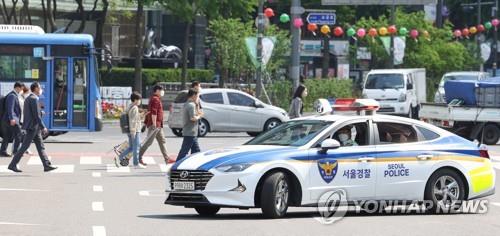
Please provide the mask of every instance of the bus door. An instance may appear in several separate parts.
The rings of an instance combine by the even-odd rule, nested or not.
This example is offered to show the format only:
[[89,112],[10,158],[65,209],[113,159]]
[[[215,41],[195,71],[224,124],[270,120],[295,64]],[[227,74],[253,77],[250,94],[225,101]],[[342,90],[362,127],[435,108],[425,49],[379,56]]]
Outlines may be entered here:
[[66,58],[55,58],[53,67],[52,100],[52,127],[55,129],[88,129],[88,93],[89,95],[88,86],[89,77],[88,72],[88,58],[64,57]]

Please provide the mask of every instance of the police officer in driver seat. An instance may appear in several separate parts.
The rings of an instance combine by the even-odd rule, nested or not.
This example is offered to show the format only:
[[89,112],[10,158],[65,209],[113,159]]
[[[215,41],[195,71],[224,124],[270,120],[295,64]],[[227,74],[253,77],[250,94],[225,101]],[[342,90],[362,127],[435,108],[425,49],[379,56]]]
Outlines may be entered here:
[[340,143],[342,147],[351,146],[358,146],[358,145],[352,138],[351,129],[352,131],[352,126],[345,126],[336,132],[336,138]]

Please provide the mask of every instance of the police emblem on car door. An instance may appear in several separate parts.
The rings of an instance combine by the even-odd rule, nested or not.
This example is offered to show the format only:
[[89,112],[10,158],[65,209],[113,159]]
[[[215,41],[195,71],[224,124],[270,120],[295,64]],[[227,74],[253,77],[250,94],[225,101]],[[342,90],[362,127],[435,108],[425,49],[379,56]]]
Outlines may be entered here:
[[317,164],[319,169],[319,172],[321,176],[326,183],[330,183],[335,177],[337,173],[338,169],[338,164],[337,160],[329,159],[321,159],[323,160],[318,160]]

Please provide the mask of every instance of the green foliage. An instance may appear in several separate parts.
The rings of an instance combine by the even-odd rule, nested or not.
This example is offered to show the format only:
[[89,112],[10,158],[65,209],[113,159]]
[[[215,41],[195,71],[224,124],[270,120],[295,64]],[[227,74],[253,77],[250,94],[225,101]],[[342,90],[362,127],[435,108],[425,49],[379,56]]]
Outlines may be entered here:
[[[309,112],[313,110],[313,102],[320,98],[348,98],[353,97],[353,88],[351,80],[327,79],[312,79],[305,81],[305,85],[308,90],[308,95],[305,99],[304,104],[305,105],[304,110]],[[268,85],[267,90],[274,106],[278,106],[286,110],[288,110],[293,96],[292,85],[291,81],[285,80],[287,81],[279,81],[275,82],[271,85]]]
[[[104,69],[100,71],[101,75],[102,85],[105,86],[134,86],[134,68],[113,68],[113,70],[107,75]],[[181,78],[181,73],[180,69],[142,69],[142,74],[143,82],[145,86],[152,85],[157,82],[180,82]],[[189,69],[188,72],[188,79],[192,81],[196,80],[202,82],[212,82],[214,74],[212,70],[207,70]]]
[[[425,68],[427,73],[428,100],[432,101],[438,83],[444,73],[454,71],[474,70],[478,68],[480,61],[475,55],[477,49],[472,42],[464,41],[463,43],[451,40],[449,33],[452,29],[450,25],[447,25],[442,29],[435,28],[432,23],[425,20],[423,12],[409,13],[405,13],[398,9],[396,13],[396,25],[400,27],[403,26],[409,30],[414,29],[418,29],[422,35],[423,30],[427,30],[430,34],[430,38],[419,37],[418,41],[408,37],[406,39],[406,45],[404,63],[398,67],[405,68]],[[389,56],[379,39],[373,39],[369,36],[359,41],[359,46],[368,46],[372,54],[371,68],[386,68],[390,60]],[[373,27],[377,28],[389,25],[387,17],[382,16],[377,19],[367,18],[362,18],[356,23],[356,27],[363,27],[367,29]]]

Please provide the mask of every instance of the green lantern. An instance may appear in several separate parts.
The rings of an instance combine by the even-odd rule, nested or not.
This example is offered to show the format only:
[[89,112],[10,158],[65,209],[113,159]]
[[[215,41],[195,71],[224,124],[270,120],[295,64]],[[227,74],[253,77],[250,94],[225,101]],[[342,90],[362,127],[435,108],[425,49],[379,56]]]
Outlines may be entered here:
[[484,25],[487,30],[489,30],[493,27],[491,21],[490,23],[489,21],[484,24]]
[[353,37],[354,36],[356,32],[354,28],[350,28],[347,30],[347,34],[349,37]]
[[288,14],[284,13],[280,15],[280,22],[284,23],[288,23],[290,20],[290,16]]
[[399,31],[400,36],[407,36],[408,32],[407,28],[403,27],[401,27]]

